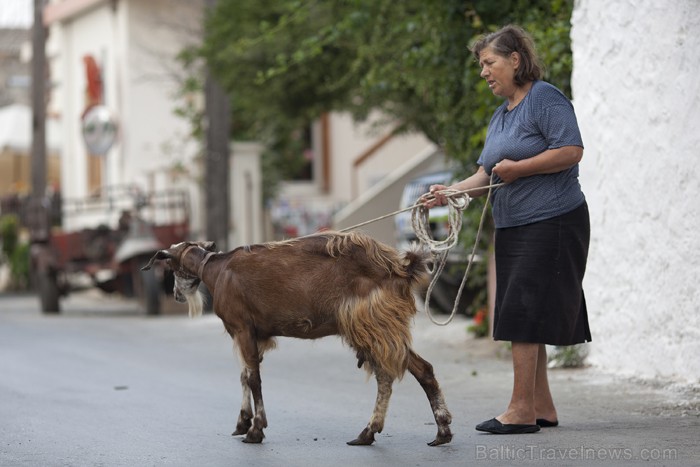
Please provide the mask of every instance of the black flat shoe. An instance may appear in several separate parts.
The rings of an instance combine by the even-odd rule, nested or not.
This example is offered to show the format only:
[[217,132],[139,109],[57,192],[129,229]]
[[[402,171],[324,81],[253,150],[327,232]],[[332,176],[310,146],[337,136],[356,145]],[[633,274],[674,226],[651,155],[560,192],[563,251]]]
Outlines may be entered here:
[[540,431],[540,426],[536,424],[533,425],[529,424],[503,424],[495,418],[481,423],[476,426],[476,430],[496,434],[517,434],[534,433]]
[[555,427],[559,425],[559,424],[558,420],[553,422],[546,419],[541,419],[541,418],[536,420],[537,425],[538,425],[543,428],[548,427]]

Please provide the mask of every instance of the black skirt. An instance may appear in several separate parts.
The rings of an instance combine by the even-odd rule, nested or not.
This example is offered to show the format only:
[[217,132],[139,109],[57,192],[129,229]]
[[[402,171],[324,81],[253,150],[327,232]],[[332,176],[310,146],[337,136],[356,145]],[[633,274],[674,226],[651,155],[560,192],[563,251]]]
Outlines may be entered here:
[[517,342],[538,343],[563,346],[591,341],[586,305],[582,284],[587,261],[590,236],[590,228],[588,208],[586,202],[570,212],[557,217],[526,225],[496,230],[495,247],[497,284],[494,323],[494,339]]

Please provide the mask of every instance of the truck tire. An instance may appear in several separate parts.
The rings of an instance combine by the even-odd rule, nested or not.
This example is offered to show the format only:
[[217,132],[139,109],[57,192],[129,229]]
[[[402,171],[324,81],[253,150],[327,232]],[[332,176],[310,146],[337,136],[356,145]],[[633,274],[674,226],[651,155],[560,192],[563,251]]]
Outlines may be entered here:
[[39,271],[36,276],[38,292],[40,297],[41,309],[43,313],[49,314],[60,313],[60,308],[59,299],[60,293],[56,276],[49,271]]
[[147,315],[159,315],[161,312],[161,286],[158,281],[154,269],[144,271],[140,271],[141,281],[142,279],[142,289],[141,291],[143,295],[141,299]]

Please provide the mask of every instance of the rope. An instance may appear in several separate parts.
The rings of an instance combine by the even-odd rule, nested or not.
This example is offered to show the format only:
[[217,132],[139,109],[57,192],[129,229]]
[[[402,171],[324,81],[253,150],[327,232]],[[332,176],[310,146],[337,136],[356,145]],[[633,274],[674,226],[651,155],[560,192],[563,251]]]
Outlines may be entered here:
[[[433,324],[444,326],[450,323],[456,314],[459,304],[476,252],[493,188],[500,186],[502,183],[493,185],[493,174],[492,173],[491,182],[487,187],[481,187],[465,191],[447,190],[441,191],[447,198],[449,230],[448,235],[444,240],[434,240],[429,228],[428,215],[429,210],[421,202],[414,205],[412,213],[412,226],[418,238],[422,243],[426,244],[433,255],[434,261],[432,273],[433,277],[427,290],[424,305],[425,312]],[[487,196],[481,216],[473,248],[450,315],[444,322],[436,320],[429,308],[431,293],[445,266],[449,250],[457,244],[459,234],[462,224],[462,211],[466,209],[470,203],[471,199],[466,193],[470,191],[481,190],[488,187]]]
[[[433,268],[430,272],[433,276],[426,294],[424,309],[431,322],[440,326],[444,326],[450,323],[456,314],[464,287],[474,259],[476,251],[483,228],[484,221],[493,189],[504,185],[504,183],[493,184],[493,173],[489,185],[462,190],[445,190],[437,192],[446,196],[448,200],[448,212],[449,228],[448,237],[443,240],[433,240],[429,227],[428,215],[429,209],[422,204],[427,200],[434,199],[434,195],[430,193],[423,194],[414,205],[380,216],[358,224],[339,230],[339,232],[347,232],[371,223],[388,218],[407,211],[412,211],[412,225],[415,232],[420,241],[428,246],[434,258]],[[474,191],[481,191],[488,188],[486,200],[481,216],[477,233],[468,264],[457,294],[451,314],[445,321],[436,321],[429,308],[430,299],[434,286],[445,267],[449,250],[455,246],[457,242],[462,223],[462,211],[466,209],[472,200],[468,193]]]
[[[374,222],[388,218],[404,212],[412,210],[423,206],[423,200],[429,200],[435,197],[431,194],[426,194],[419,198],[421,200],[413,205],[360,223],[338,230],[338,232],[347,232]],[[449,192],[450,196],[455,196],[468,193],[474,191],[478,191],[488,189],[489,191],[489,197],[492,188],[496,188],[504,184],[503,183],[499,183],[457,191],[448,190],[440,194]],[[315,234],[310,234],[303,237],[314,235]]]

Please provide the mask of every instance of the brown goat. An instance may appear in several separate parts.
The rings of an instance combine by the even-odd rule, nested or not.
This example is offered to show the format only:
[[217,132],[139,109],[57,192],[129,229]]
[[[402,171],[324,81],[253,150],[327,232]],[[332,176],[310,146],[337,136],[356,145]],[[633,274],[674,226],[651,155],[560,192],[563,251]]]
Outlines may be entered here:
[[[403,254],[360,233],[323,232],[315,235],[285,241],[241,247],[226,253],[215,253],[213,242],[184,242],[157,252],[143,269],[149,269],[156,260],[165,259],[175,275],[174,297],[181,302],[188,301],[190,316],[201,315],[202,301],[197,288],[202,280],[213,296],[213,307],[236,344],[242,367],[241,378],[243,401],[234,435],[246,435],[243,442],[260,443],[267,423],[261,388],[260,365],[264,352],[274,346],[274,336],[313,339],[337,334],[357,353],[358,365],[375,374],[379,390],[373,413],[368,425],[350,445],[370,445],[375,441],[374,434],[382,431],[394,380],[402,377],[406,369],[417,379],[428,397],[438,428],[437,435],[431,446],[447,443],[452,440],[451,418],[431,365],[411,349],[410,321],[417,311],[411,287],[427,279],[426,255],[417,248]],[[255,414],[252,409],[251,396],[254,403]]]

